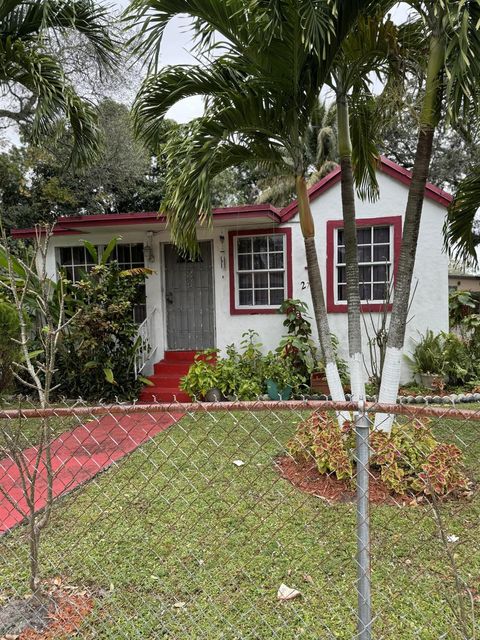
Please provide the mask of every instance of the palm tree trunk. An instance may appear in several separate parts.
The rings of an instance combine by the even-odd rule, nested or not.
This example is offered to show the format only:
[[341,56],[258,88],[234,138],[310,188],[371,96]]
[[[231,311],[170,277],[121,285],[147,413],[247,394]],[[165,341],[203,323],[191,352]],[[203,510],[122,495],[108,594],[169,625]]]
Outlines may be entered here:
[[[445,57],[445,43],[441,37],[433,35],[431,42],[426,84],[426,91],[422,107],[415,159],[409,191],[405,215],[398,271],[396,277],[394,297],[379,396],[379,403],[395,403],[399,388],[403,350],[411,290],[411,286],[425,192],[432,152],[433,137],[438,123],[441,98],[441,78]],[[389,432],[392,428],[394,415],[378,413],[375,420],[375,428]]]
[[358,263],[354,182],[352,166],[352,153],[347,96],[340,92],[337,96],[337,113],[338,145],[340,158],[342,210],[344,223],[347,303],[348,328],[349,365],[352,399],[358,400],[365,397],[365,387],[362,369],[363,359],[362,355],[361,306],[359,287],[359,270]]
[[[329,328],[328,319],[325,303],[321,276],[315,242],[315,228],[309,200],[305,178],[301,176],[296,176],[296,189],[299,207],[300,223],[304,240],[308,274],[314,314],[320,343],[325,361],[326,376],[333,401],[344,401],[345,397],[337,366]],[[345,416],[346,420],[350,417]]]

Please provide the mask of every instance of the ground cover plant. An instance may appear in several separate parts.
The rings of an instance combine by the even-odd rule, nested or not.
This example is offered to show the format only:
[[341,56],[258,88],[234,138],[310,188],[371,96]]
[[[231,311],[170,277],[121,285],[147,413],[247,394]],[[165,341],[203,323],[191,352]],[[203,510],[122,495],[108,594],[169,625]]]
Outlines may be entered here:
[[[372,431],[370,435],[370,463],[372,471],[385,486],[387,492],[400,495],[434,495],[438,497],[465,495],[470,491],[472,484],[464,473],[462,452],[456,445],[438,441],[434,436],[428,419],[416,420],[395,422],[391,432]],[[329,415],[314,412],[307,420],[299,423],[293,437],[288,444],[288,454],[298,461],[315,461],[319,474],[333,475],[336,479],[345,481],[346,490],[353,487],[356,473],[355,456],[355,431],[352,422],[346,422],[341,426]]]
[[[321,498],[303,493],[281,477],[274,463],[308,412],[266,411],[189,415],[79,491],[56,503],[41,553],[49,580],[61,575],[94,595],[95,611],[83,621],[79,637],[119,639],[130,637],[192,639],[245,638],[331,638],[351,640],[355,632],[355,506],[351,504],[329,504]],[[455,612],[456,592],[450,564],[429,505],[402,507],[376,504],[372,508],[372,545],[374,636],[388,640],[423,638],[462,638]],[[480,574],[480,500],[477,492],[470,501],[446,501],[440,506],[444,529],[462,581],[471,591],[472,603],[465,592],[466,608],[478,612],[478,578]],[[6,598],[26,592],[26,561],[25,532],[21,528],[0,540],[0,596]],[[462,448],[467,475],[479,478],[480,436],[478,423],[444,419],[432,425],[434,436]],[[282,582],[301,591],[302,595],[291,602],[278,602],[277,591]]]

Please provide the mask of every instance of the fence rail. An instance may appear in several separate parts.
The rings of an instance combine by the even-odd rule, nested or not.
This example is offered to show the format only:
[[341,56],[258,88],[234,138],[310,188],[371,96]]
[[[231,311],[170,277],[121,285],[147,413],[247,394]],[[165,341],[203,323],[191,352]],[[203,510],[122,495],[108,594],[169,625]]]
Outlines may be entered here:
[[[480,581],[480,410],[455,407],[300,401],[97,405],[63,404],[42,409],[27,404],[0,409],[0,637],[35,638],[73,637],[92,638],[251,639],[255,638],[426,639],[472,639],[479,637]],[[395,430],[389,435],[372,431],[372,420],[376,412],[395,414]],[[352,424],[338,425],[336,412],[351,412]]]

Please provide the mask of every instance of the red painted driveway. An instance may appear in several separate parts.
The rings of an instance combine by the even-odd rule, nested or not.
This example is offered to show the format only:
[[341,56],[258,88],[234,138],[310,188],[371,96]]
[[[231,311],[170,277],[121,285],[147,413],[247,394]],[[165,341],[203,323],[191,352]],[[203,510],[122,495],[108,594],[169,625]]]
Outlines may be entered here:
[[[137,413],[116,416],[109,415],[89,422],[59,436],[52,443],[52,465],[55,476],[53,484],[54,497],[59,497],[91,479],[96,475],[137,448],[148,440],[166,429],[183,416],[179,413],[169,414],[162,413],[152,414]],[[9,458],[5,458],[0,461],[0,486],[21,510],[16,509],[0,490],[0,535],[24,520],[21,511],[27,512],[18,466]],[[47,485],[45,467],[40,463],[36,486],[35,506],[38,511],[45,506]],[[32,470],[37,450],[31,447],[23,452],[24,460]]]

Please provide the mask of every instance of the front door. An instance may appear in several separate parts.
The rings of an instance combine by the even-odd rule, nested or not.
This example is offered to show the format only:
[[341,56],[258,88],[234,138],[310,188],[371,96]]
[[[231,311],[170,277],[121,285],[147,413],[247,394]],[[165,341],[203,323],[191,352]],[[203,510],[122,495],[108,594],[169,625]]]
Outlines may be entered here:
[[214,331],[214,316],[212,247],[210,242],[200,242],[200,257],[193,261],[181,256],[173,245],[169,244],[164,246],[165,266],[167,337],[168,350],[201,350],[214,347],[215,342]]

